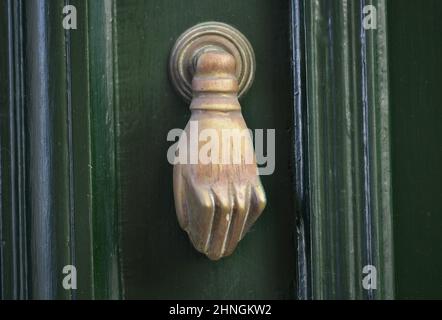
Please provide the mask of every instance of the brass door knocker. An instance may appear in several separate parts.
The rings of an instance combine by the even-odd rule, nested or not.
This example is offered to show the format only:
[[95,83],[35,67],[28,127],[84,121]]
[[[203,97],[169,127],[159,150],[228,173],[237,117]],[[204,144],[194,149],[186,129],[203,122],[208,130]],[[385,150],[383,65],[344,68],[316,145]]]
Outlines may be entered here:
[[258,173],[252,140],[242,115],[238,98],[250,88],[254,78],[255,64],[253,49],[245,37],[237,30],[226,24],[214,22],[200,24],[186,31],[176,42],[170,58],[170,74],[172,83],[176,89],[190,103],[191,117],[178,142],[195,148],[186,155],[186,161],[176,161],[173,172],[175,204],[179,224],[188,234],[193,246],[214,261],[232,254],[239,242],[264,210],[266,203],[266,197]]

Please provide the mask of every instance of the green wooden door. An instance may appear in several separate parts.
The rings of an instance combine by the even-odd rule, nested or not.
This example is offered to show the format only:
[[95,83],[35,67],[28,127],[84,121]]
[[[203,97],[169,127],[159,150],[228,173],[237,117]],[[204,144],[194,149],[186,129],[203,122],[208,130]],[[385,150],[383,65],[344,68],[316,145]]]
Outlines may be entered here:
[[[294,186],[290,172],[292,154],[292,113],[289,2],[249,1],[89,1],[39,0],[28,2],[19,0],[1,2],[2,61],[2,196],[1,235],[5,244],[0,249],[1,298],[219,298],[253,298],[286,299],[296,297],[296,242]],[[265,213],[231,258],[214,263],[195,251],[177,221],[173,202],[172,167],[167,160],[167,151],[172,143],[167,141],[168,130],[184,127],[190,116],[188,106],[174,91],[169,80],[167,64],[172,46],[179,35],[194,24],[212,20],[232,24],[247,36],[254,47],[258,69],[253,87],[242,102],[244,116],[250,128],[276,129],[276,169],[274,174],[262,178],[269,199]],[[63,30],[63,8],[69,4],[76,8],[78,29]],[[62,286],[66,265],[76,266],[78,289],[68,291]]]
[[[294,0],[280,1],[258,0],[93,0],[0,0],[0,299],[367,299],[442,298],[441,257],[441,116],[441,5],[439,0]],[[254,85],[241,102],[245,120],[251,129],[275,129],[275,173],[261,178],[267,194],[267,208],[232,256],[213,262],[197,252],[177,223],[173,199],[172,167],[167,160],[169,130],[186,126],[190,113],[187,104],[175,93],[168,76],[168,58],[175,40],[186,29],[206,20],[232,24],[249,39],[255,51],[257,68]],[[68,5],[76,7],[77,29],[63,29],[64,9]],[[66,268],[73,265],[77,275],[76,288],[65,287]],[[375,7],[376,27],[367,27],[365,18]]]

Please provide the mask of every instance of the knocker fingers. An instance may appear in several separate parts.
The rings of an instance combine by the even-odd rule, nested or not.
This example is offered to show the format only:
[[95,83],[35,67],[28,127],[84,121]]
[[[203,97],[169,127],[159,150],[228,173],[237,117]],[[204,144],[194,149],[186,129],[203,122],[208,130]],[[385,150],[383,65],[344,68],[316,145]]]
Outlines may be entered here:
[[233,215],[231,223],[229,230],[229,234],[225,254],[225,256],[232,254],[241,239],[242,234],[244,230],[247,219],[250,213],[251,187],[249,183],[240,183],[236,184],[233,184],[234,194],[234,204]]
[[234,202],[233,195],[230,189],[231,188],[228,183],[216,183],[211,187],[215,200],[215,214],[213,222],[207,254],[210,259],[217,260],[224,256],[224,254],[227,242],[228,232],[231,224],[233,212]]
[[186,184],[184,191],[184,196],[188,199],[186,209],[189,219],[189,224],[185,229],[189,236],[195,248],[202,253],[207,254],[208,249],[210,244],[211,232],[215,214],[215,202],[214,197],[209,188],[206,184],[196,182],[190,178],[185,178]]
[[245,223],[244,229],[241,235],[241,240],[244,236],[250,229],[251,227],[256,221],[262,212],[265,208],[266,204],[266,197],[264,189],[259,178],[257,178],[252,188],[250,203],[250,212]]

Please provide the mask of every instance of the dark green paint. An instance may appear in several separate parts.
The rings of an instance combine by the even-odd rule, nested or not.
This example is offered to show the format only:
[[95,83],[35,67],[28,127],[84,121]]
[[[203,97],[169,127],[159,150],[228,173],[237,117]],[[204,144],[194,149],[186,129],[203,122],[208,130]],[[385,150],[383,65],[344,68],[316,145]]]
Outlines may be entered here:
[[0,299],[24,299],[29,296],[28,292],[29,278],[27,256],[28,243],[27,239],[28,233],[26,218],[26,175],[25,134],[24,129],[25,115],[23,91],[24,87],[23,60],[23,37],[22,16],[23,10],[22,1],[16,1],[8,0],[0,3],[0,123],[0,210]]
[[70,138],[67,142],[71,145],[69,158],[70,186],[70,208],[71,212],[70,229],[72,241],[72,260],[77,269],[77,289],[73,294],[72,298],[83,299],[90,299],[94,297],[93,252],[92,217],[93,211],[92,172],[93,168],[91,146],[91,120],[89,99],[90,95],[89,78],[88,25],[87,3],[82,0],[68,1],[77,8],[78,29],[74,31],[65,31],[66,47],[67,82],[70,89],[66,95],[70,105],[68,118]]
[[[53,141],[47,141],[52,153],[51,165],[51,193],[48,195],[51,203],[51,214],[53,221],[53,256],[54,262],[52,270],[45,270],[52,279],[54,290],[52,298],[65,299],[71,299],[71,291],[64,289],[62,285],[62,272],[64,265],[74,265],[70,229],[70,221],[72,212],[71,205],[71,182],[72,176],[70,169],[72,146],[70,142],[71,128],[68,100],[69,89],[67,80],[68,74],[66,60],[66,45],[64,29],[59,27],[59,17],[64,5],[64,1],[59,0],[47,2],[46,7],[48,14],[49,43],[48,54],[48,74],[44,76],[45,80],[38,79],[42,82],[48,80],[49,92],[48,110],[52,127],[49,138]],[[35,107],[37,112],[44,113],[44,106],[38,103]],[[39,299],[43,297],[34,290],[33,297]],[[32,53],[27,59],[36,59]],[[34,239],[34,245],[38,246],[38,239]],[[27,15],[33,15],[32,10],[28,10]],[[41,287],[42,283],[38,281],[37,286]],[[30,122],[36,120],[30,118]]]
[[29,149],[27,151],[29,167],[27,169],[27,176],[29,183],[29,191],[27,195],[30,236],[30,277],[32,285],[30,289],[30,297],[38,299],[69,298],[69,292],[61,288],[61,271],[63,266],[70,263],[69,230],[69,210],[67,162],[66,125],[66,76],[64,58],[64,44],[63,29],[56,26],[55,22],[62,7],[62,1],[51,1],[40,0],[31,2],[23,2],[24,12],[25,84],[24,92],[26,109],[26,132]]
[[[112,33],[113,1],[93,2],[59,0],[55,1],[39,0],[28,2],[10,0],[0,4],[1,27],[0,50],[1,141],[0,164],[1,168],[0,245],[0,298],[64,299],[121,298],[119,268],[117,210],[115,205],[116,189],[113,146],[115,142],[114,138],[113,103],[114,73],[112,67]],[[62,26],[62,8],[68,4],[76,5],[78,17],[78,30],[65,31]],[[67,264],[77,267],[77,291],[65,290],[62,285],[63,269]],[[103,74],[108,76],[103,82]]]
[[[293,298],[295,294],[295,234],[293,201],[290,171],[292,111],[290,81],[289,22],[288,2],[262,0],[232,1],[155,1],[117,1],[116,15],[118,66],[118,113],[118,138],[119,210],[121,219],[123,276],[126,298],[205,298],[251,298]],[[252,88],[242,101],[244,116],[250,128],[276,128],[276,173],[262,179],[268,198],[268,205],[261,218],[241,243],[233,255],[218,262],[211,262],[192,247],[186,234],[179,228],[174,210],[172,183],[172,166],[167,162],[166,153],[172,143],[166,141],[168,131],[173,128],[184,128],[190,116],[188,107],[173,90],[168,78],[167,65],[170,51],[176,38],[184,31],[195,24],[212,20],[232,24],[247,36],[255,49],[257,64],[256,79]]]
[[120,173],[116,161],[117,152],[116,137],[118,130],[117,118],[118,98],[119,92],[117,91],[119,80],[116,66],[117,56],[114,51],[117,39],[115,34],[116,22],[114,1],[108,0],[104,1],[88,1],[88,34],[90,96],[91,136],[92,169],[93,207],[92,221],[93,229],[92,238],[94,290],[94,298],[101,299],[117,299],[121,297],[119,247],[118,204],[120,196],[118,192],[117,177]]
[[[292,155],[305,155],[305,167],[297,174],[307,179],[302,187],[307,201],[300,210],[307,219],[297,228],[305,228],[307,268],[298,278],[306,281],[305,298],[442,298],[441,224],[442,169],[441,128],[442,40],[441,1],[389,0],[386,13],[384,0],[354,1],[296,0],[300,33],[294,49],[299,49],[296,99],[302,130],[294,131],[289,40],[289,1],[179,1],[109,0],[98,1],[36,0],[32,2],[7,0],[0,3],[0,195],[0,298],[205,298],[294,298],[296,294],[296,230],[292,172],[300,168]],[[196,252],[176,221],[172,190],[172,168],[166,160],[168,130],[184,127],[190,115],[187,106],[173,91],[166,72],[169,53],[176,38],[189,27],[209,19],[229,23],[245,33],[255,48],[258,69],[254,86],[242,101],[244,117],[251,128],[276,128],[276,174],[262,178],[268,197],[268,206],[260,220],[239,246],[233,256],[214,263]],[[378,9],[378,29],[361,37],[361,4],[375,4]],[[361,288],[362,266],[370,262],[378,268],[378,289],[368,293]],[[78,291],[72,292],[62,289],[62,267],[74,263],[78,272]],[[62,30],[62,7],[74,3],[78,14],[78,31]],[[293,152],[293,139],[305,133],[305,153]],[[394,252],[392,243],[391,208],[391,188],[393,192]],[[390,170],[390,116],[391,120],[392,166]],[[388,15],[388,40],[385,19]]]
[[[309,212],[309,223],[305,224],[311,247],[308,271],[311,292],[309,296],[315,299],[375,299],[393,298],[393,272],[392,251],[390,159],[387,52],[386,41],[385,1],[345,1],[305,0],[304,5],[305,41],[305,77],[307,137]],[[378,9],[377,30],[362,31],[362,6],[373,3]],[[362,287],[363,267],[371,264],[377,268],[377,290],[367,290]]]
[[400,299],[442,298],[442,142],[442,2],[438,0],[417,1],[411,0],[390,0],[388,11],[391,102],[392,125],[393,184],[396,278],[396,297]]

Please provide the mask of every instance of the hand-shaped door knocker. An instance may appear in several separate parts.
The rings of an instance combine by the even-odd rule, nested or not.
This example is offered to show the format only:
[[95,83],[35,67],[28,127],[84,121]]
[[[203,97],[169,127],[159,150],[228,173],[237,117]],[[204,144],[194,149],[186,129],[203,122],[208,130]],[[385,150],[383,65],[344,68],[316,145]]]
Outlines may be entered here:
[[[239,242],[261,214],[266,204],[266,198],[258,173],[252,140],[242,115],[238,97],[248,90],[253,81],[255,65],[254,55],[251,45],[240,32],[228,25],[214,22],[200,24],[188,30],[177,40],[171,54],[170,65],[171,79],[176,89],[186,100],[190,100],[191,117],[178,142],[177,157],[186,161],[175,161],[173,176],[176,213],[180,225],[188,234],[193,246],[214,261],[231,254]],[[181,146],[187,146],[188,153],[183,157]]]

